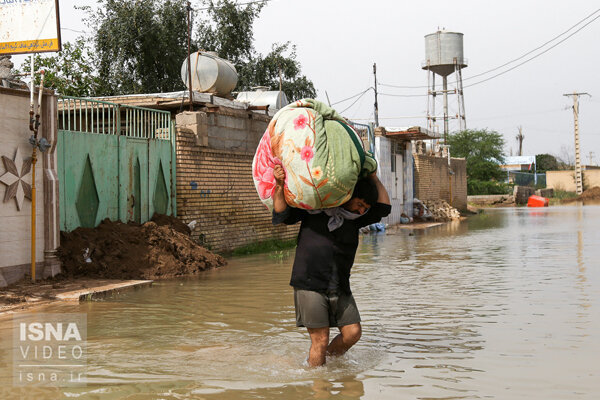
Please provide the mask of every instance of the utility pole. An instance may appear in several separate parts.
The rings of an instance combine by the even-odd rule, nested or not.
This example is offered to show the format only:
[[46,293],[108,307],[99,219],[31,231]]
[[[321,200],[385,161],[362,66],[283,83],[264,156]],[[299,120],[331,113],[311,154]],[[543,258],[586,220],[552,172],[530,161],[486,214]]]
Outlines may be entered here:
[[189,99],[190,103],[189,108],[190,106],[190,111],[193,111],[193,104],[192,79],[190,55],[191,49],[191,13],[192,9],[191,4],[188,0],[186,8],[187,14],[187,26],[188,30],[187,35],[187,63],[188,77]]
[[589,164],[590,166],[593,165],[592,159],[593,160],[594,153],[595,152],[591,151],[589,153]]
[[522,126],[520,126],[518,127],[519,133],[516,137],[517,142],[518,140],[519,145],[518,156],[522,156],[522,144],[524,139],[524,135],[522,133]]
[[569,97],[573,98],[574,127],[575,143],[575,158],[576,192],[578,195],[582,194],[583,190],[582,172],[581,163],[580,151],[579,130],[579,124],[578,120],[579,110],[579,96],[586,95],[592,97],[588,93],[582,92],[575,92],[571,94],[563,94],[563,96]]
[[374,92],[375,96],[374,109],[375,127],[379,127],[378,110],[378,99],[377,84],[376,67],[376,63],[373,64],[374,84]]

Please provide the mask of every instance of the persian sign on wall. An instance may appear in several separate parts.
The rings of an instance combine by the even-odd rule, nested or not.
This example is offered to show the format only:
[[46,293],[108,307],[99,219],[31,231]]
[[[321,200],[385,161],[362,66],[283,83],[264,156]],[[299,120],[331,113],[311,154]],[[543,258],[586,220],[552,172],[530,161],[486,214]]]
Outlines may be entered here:
[[58,0],[0,0],[0,35],[0,54],[16,54],[50,52],[61,50],[59,11]]

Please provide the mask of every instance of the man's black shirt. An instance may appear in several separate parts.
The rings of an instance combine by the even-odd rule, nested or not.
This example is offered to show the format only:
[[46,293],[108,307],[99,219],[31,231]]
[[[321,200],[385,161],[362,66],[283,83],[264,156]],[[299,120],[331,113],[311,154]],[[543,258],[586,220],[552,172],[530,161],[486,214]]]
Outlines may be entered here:
[[380,220],[391,212],[391,204],[377,203],[359,218],[352,220],[344,220],[343,224],[332,232],[328,230],[327,224],[330,217],[324,213],[310,214],[306,210],[288,207],[281,213],[274,212],[272,221],[274,225],[281,223],[289,225],[302,221],[297,241],[297,246],[290,285],[298,289],[310,290],[322,292],[338,288],[344,293],[351,294],[349,282],[350,271],[353,264],[358,244],[359,228],[381,221]]

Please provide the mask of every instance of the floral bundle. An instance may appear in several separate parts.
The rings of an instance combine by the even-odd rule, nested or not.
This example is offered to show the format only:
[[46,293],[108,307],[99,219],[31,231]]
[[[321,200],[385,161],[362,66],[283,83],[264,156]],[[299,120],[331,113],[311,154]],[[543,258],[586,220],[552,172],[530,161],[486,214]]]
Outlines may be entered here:
[[287,204],[293,207],[308,209],[319,209],[337,207],[350,199],[354,186],[359,178],[376,170],[377,164],[372,155],[364,150],[360,137],[335,110],[322,103],[312,99],[303,99],[290,104],[275,114],[260,142],[254,157],[252,169],[254,182],[260,198],[270,211],[273,205],[272,196],[275,186],[273,169],[276,164],[282,165],[286,172],[284,191]]

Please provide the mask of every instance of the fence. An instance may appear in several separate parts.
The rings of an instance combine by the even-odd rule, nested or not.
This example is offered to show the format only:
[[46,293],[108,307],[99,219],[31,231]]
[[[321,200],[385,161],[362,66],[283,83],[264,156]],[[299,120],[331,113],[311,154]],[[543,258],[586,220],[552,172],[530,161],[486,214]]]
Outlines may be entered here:
[[374,154],[375,152],[374,133],[371,125],[364,124],[358,123],[351,121],[347,121],[350,126],[352,126],[362,139],[363,143],[367,142],[369,145],[369,151]]
[[60,183],[60,222],[61,230],[69,231],[81,226],[94,228],[104,217],[113,220],[144,222],[150,219],[155,212],[176,215],[175,188],[175,149],[171,117],[169,112],[116,104],[102,101],[63,96],[58,103],[58,171]]
[[512,171],[508,173],[508,182],[520,186],[533,186],[546,187],[546,173],[530,173],[522,172]]

